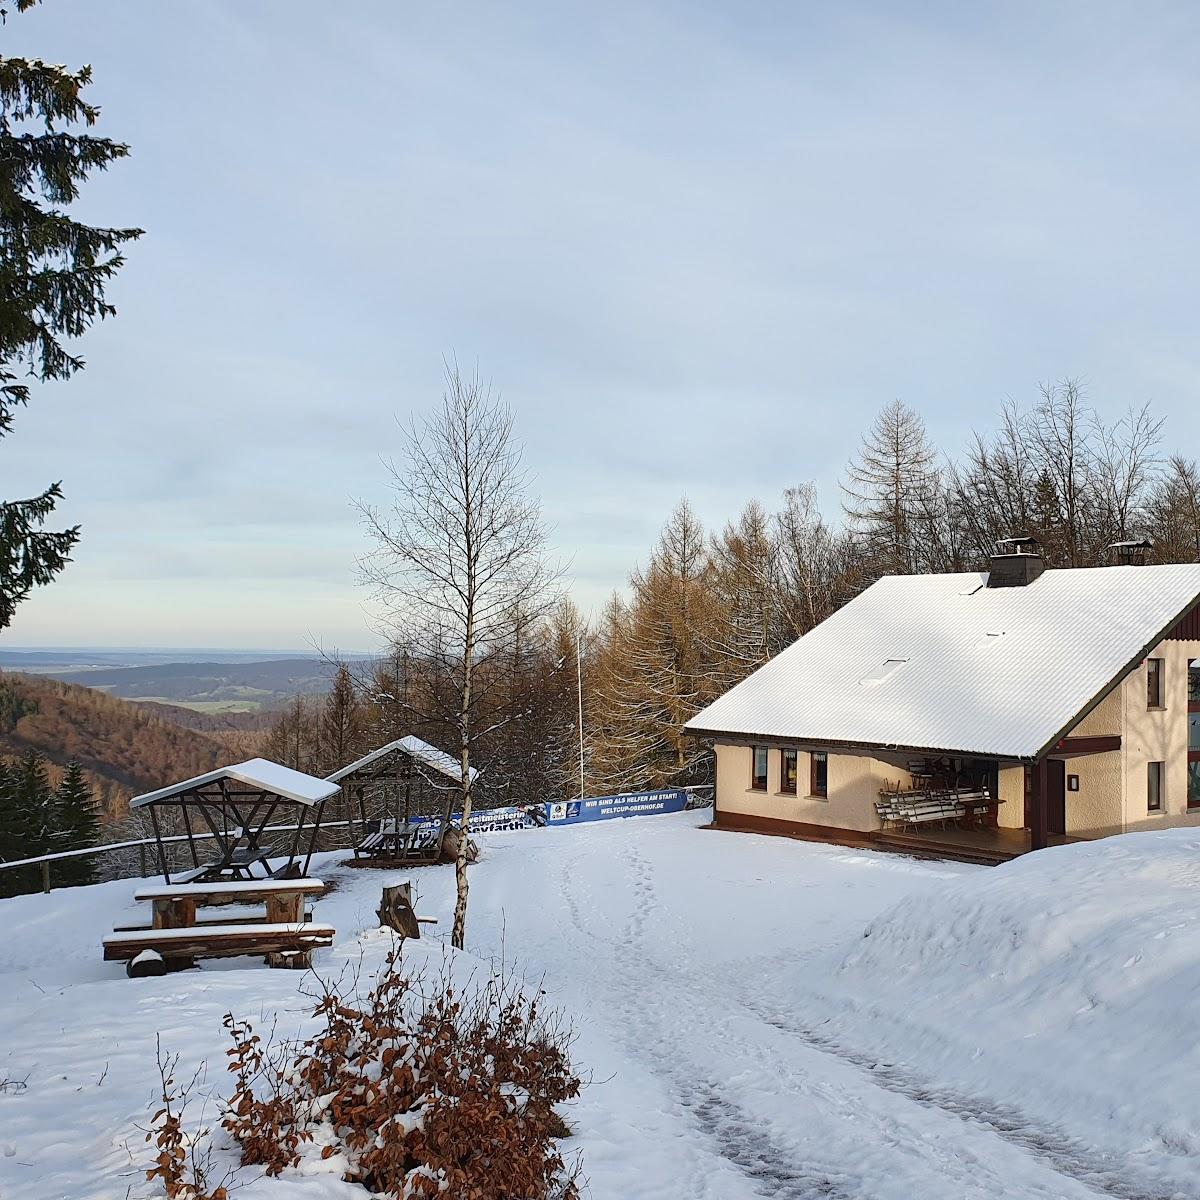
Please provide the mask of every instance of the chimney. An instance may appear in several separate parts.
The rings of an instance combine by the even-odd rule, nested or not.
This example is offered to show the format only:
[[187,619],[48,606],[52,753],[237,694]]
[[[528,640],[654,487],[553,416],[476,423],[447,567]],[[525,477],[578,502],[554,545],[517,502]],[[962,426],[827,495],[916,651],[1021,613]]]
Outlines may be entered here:
[[1147,554],[1154,544],[1147,537],[1137,540],[1117,541],[1108,546],[1110,565],[1133,566],[1141,566],[1146,564]]
[[1043,574],[1045,565],[1037,539],[1027,534],[998,540],[996,551],[990,558],[987,585],[990,588],[1027,586]]

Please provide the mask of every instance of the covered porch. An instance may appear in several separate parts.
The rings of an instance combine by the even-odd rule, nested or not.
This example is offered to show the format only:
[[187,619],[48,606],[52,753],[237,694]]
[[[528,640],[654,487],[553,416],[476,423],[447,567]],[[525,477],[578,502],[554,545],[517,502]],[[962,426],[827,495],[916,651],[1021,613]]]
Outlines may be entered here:
[[[1116,829],[1088,828],[1090,814],[1070,809],[1072,795],[1079,796],[1081,774],[1091,780],[1121,749],[1121,736],[1065,737],[1035,763],[972,759],[945,759],[941,776],[910,768],[908,790],[880,793],[881,827],[875,840],[886,848],[991,863],[1005,862],[1029,851],[1103,835]],[[1091,806],[1095,803],[1095,787],[1087,798]]]

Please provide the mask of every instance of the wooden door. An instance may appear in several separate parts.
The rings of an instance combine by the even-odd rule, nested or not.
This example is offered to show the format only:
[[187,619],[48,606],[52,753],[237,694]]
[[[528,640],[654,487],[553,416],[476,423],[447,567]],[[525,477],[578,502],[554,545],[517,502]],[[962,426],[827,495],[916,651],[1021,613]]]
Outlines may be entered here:
[[1065,835],[1066,831],[1066,761],[1050,759],[1047,763],[1047,772],[1048,794],[1046,799],[1047,807],[1047,830],[1050,835]]

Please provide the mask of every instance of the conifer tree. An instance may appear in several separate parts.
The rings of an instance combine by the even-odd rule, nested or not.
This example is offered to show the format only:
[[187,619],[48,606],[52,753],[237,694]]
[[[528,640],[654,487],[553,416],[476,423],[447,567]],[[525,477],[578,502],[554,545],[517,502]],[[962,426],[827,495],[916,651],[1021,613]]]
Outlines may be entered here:
[[[97,844],[99,832],[99,822],[95,799],[77,760],[72,760],[68,765],[63,778],[55,793],[54,832],[55,851],[81,849]],[[97,880],[94,859],[82,857],[63,861],[54,865],[54,876],[58,883],[70,886],[93,883]]]
[[919,415],[897,399],[879,413],[848,468],[844,489],[846,515],[865,545],[878,574],[905,574],[935,569],[941,564],[930,563],[930,548],[935,539],[941,487],[936,452],[928,440],[923,422]]
[[[2,782],[3,794],[0,798],[0,847],[6,861],[33,857],[54,851],[55,808],[54,793],[49,781],[44,760],[35,750],[31,750],[16,763],[9,766]],[[13,895],[31,891],[41,886],[36,868],[0,873],[0,895]]]
[[699,743],[680,734],[684,722],[717,694],[704,646],[713,624],[712,567],[703,528],[685,499],[671,515],[647,567],[631,575],[632,599],[628,606],[615,596],[606,611],[602,635],[604,646],[596,672],[597,718],[593,732],[598,773],[609,789],[624,790],[704,782],[710,757]]
[[[140,235],[141,230],[93,227],[70,218],[64,210],[74,201],[88,175],[127,155],[128,146],[81,131],[95,126],[100,110],[82,95],[92,78],[89,66],[74,71],[35,59],[0,57],[0,439],[11,431],[16,409],[28,403],[31,389],[23,379],[66,380],[85,365],[67,343],[116,310],[105,299],[106,287],[123,263],[120,246]],[[0,631],[11,623],[16,606],[37,586],[50,582],[65,566],[79,535],[78,527],[56,532],[43,529],[63,494],[57,481],[32,498],[0,503]],[[16,0],[18,12],[32,7],[35,0]]]
[[705,651],[711,661],[715,687],[721,692],[741,681],[781,649],[787,641],[779,574],[779,550],[768,514],[756,500],[746,506],[736,522],[730,522],[711,545],[711,593],[713,604],[712,620],[703,634]]
[[319,730],[319,745],[322,774],[329,774],[348,764],[361,754],[363,734],[363,717],[353,678],[345,663],[339,665],[330,691],[326,697],[321,712]]

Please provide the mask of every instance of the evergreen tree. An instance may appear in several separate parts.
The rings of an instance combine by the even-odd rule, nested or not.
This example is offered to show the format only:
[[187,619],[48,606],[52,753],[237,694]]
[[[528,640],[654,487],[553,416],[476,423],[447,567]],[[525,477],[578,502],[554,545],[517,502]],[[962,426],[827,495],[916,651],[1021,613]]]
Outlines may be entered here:
[[[16,805],[15,792],[15,768],[6,761],[0,758],[0,862],[11,861],[21,856],[16,849],[14,835]],[[3,889],[6,873],[0,873],[0,895],[4,894]]]
[[[33,857],[54,851],[55,799],[47,774],[45,760],[34,750],[30,750],[23,758],[8,768],[2,781],[3,795],[0,801],[0,846],[6,861]],[[15,895],[40,889],[40,873],[34,868],[0,873],[0,895]]]
[[[94,845],[98,842],[100,826],[95,799],[77,759],[69,763],[55,796],[54,842],[56,850],[74,850]],[[95,859],[82,858],[62,860],[53,867],[55,882],[69,887],[96,882]]]
[[[10,432],[16,409],[28,403],[30,391],[22,376],[43,380],[65,380],[85,365],[65,344],[116,310],[105,299],[105,288],[123,263],[119,247],[140,235],[141,230],[92,227],[71,219],[63,209],[75,200],[87,175],[128,154],[128,146],[69,129],[94,127],[100,111],[82,96],[91,79],[90,67],[74,71],[33,59],[0,57],[0,438]],[[0,631],[11,623],[16,606],[36,587],[50,582],[65,566],[80,533],[77,527],[54,533],[43,528],[63,493],[56,482],[32,498],[0,503]],[[35,0],[16,0],[18,12],[31,8]]]

